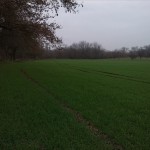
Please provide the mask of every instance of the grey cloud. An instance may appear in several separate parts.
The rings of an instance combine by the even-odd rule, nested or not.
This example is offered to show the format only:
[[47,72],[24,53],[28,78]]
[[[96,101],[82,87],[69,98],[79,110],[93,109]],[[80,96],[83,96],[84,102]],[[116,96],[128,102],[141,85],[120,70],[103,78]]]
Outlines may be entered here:
[[137,0],[139,1],[133,0],[129,1],[125,0],[121,1],[113,0],[104,0],[106,1],[100,0],[89,0],[84,2],[84,7],[80,9],[79,13],[75,14],[64,13],[61,9],[60,15],[56,18],[56,22],[57,22],[63,26],[63,28],[57,32],[59,36],[61,36],[66,44],[70,44],[73,42],[77,42],[83,40],[87,40],[85,41],[91,42],[95,41],[101,43],[105,48],[110,49],[121,48],[119,47],[125,46],[129,47],[134,46],[142,46],[146,44],[150,44],[150,19],[149,21],[150,15],[150,1],[144,0],[143,1]]

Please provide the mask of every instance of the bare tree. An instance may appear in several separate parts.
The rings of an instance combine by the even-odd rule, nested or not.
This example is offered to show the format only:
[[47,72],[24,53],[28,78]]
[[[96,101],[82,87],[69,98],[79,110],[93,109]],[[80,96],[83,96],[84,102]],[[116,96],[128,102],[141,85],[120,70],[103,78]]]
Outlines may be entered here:
[[47,43],[52,44],[52,46],[61,43],[61,39],[60,39],[56,36],[55,31],[60,28],[60,26],[54,22],[48,23],[48,20],[58,15],[58,11],[60,7],[64,7],[67,13],[68,12],[76,12],[76,7],[80,5],[74,0],[21,0],[1,0],[0,3],[0,41],[4,41],[0,43],[1,50],[2,49],[6,49],[3,51],[11,51],[12,59],[15,59],[16,52],[18,49],[22,49],[25,46],[31,49],[36,48],[38,49],[42,44]]

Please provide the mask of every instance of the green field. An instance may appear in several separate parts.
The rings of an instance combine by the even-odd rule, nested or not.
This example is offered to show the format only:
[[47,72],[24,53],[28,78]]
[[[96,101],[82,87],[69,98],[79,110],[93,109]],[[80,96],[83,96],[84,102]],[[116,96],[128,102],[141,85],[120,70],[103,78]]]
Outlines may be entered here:
[[15,63],[1,63],[0,66],[0,150],[52,150],[112,150],[116,149],[125,150],[150,150],[150,60],[66,60],[45,60],[43,61],[34,61]]

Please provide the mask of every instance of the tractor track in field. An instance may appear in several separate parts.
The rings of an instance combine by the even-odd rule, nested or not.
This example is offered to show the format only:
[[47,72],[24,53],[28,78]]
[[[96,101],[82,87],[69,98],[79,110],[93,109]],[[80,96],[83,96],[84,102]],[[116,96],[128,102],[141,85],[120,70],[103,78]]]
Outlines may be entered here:
[[83,117],[84,116],[72,108],[66,103],[61,99],[63,98],[61,98],[54,93],[50,91],[45,87],[38,81],[36,80],[32,77],[23,69],[22,69],[20,70],[23,75],[24,75],[26,79],[30,80],[30,81],[46,91],[49,95],[53,96],[61,106],[64,109],[75,117],[76,121],[82,124],[94,135],[101,140],[102,140],[107,144],[112,147],[113,150],[124,150],[123,146],[119,144],[113,139],[107,135],[107,134],[103,132],[98,128],[90,121]]
[[92,74],[93,73],[102,74],[109,77],[119,79],[125,80],[132,81],[139,83],[150,84],[150,82],[138,79],[131,76],[123,75],[115,73],[108,72],[99,70],[92,70],[88,71],[84,69],[86,68],[82,69],[84,68],[79,68],[72,66],[71,65],[72,69],[77,70],[81,72],[87,73],[91,73]]

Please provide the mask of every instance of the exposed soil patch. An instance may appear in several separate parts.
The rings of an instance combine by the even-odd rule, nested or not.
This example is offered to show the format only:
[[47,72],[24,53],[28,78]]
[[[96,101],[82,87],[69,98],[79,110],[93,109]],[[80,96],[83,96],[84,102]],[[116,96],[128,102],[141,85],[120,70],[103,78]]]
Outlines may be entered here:
[[103,132],[98,128],[90,121],[89,121],[83,117],[80,113],[71,108],[66,105],[63,104],[63,105],[67,111],[74,115],[77,121],[80,123],[84,124],[86,128],[88,128],[91,132],[93,134],[99,138],[104,141],[114,149],[112,150],[123,150],[123,147],[119,144],[117,143],[106,134]]
[[21,73],[29,80],[43,89],[49,94],[55,98],[63,108],[64,109],[68,112],[72,114],[76,119],[78,122],[84,124],[85,127],[91,131],[91,133],[98,137],[99,139],[105,141],[105,143],[111,146],[113,150],[123,150],[124,148],[113,139],[108,136],[108,135],[103,132],[98,128],[90,121],[83,117],[84,116],[72,108],[62,100],[62,98],[57,96],[56,94],[50,91],[39,82],[29,75],[25,70],[21,69]]

